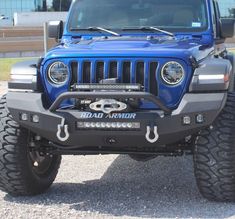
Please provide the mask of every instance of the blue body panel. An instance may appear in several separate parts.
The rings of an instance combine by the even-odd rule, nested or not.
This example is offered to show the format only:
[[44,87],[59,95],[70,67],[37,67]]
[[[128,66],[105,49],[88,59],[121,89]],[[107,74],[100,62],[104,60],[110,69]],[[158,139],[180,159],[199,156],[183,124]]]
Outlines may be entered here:
[[[63,37],[61,43],[47,53],[41,67],[41,74],[42,82],[49,100],[52,102],[63,92],[68,91],[71,78],[71,73],[69,79],[65,85],[57,87],[49,83],[47,77],[47,71],[50,64],[55,61],[62,61],[69,66],[75,61],[79,63],[89,60],[94,65],[101,58],[105,63],[114,60],[120,63],[128,59],[133,63],[141,60],[145,63],[145,68],[148,68],[149,61],[156,61],[158,64],[155,76],[158,83],[158,95],[163,102],[170,108],[176,108],[180,102],[183,95],[187,92],[193,73],[192,63],[189,58],[194,57],[198,62],[206,58],[210,58],[214,51],[214,35],[212,29],[211,13],[209,4],[211,2],[207,0],[208,18],[208,28],[206,31],[198,33],[193,32],[191,33],[175,33],[175,38],[170,38],[158,33],[151,34],[147,33],[130,33],[126,32],[120,37],[113,37],[108,34],[91,33],[90,35],[73,32],[69,32],[67,26],[65,28]],[[163,65],[169,61],[177,61],[184,67],[185,73],[184,79],[176,86],[170,86],[165,84],[160,77],[160,72]],[[142,103],[142,108],[154,108],[153,104],[147,103]],[[91,83],[95,83],[95,71],[92,71],[91,76]],[[148,79],[145,74],[145,90],[148,91]],[[134,70],[132,67],[132,77],[131,82],[135,84]],[[78,68],[78,83],[81,82],[81,75]],[[105,78],[109,77],[108,76],[107,68],[105,68]],[[109,36],[107,39],[100,37],[105,35]],[[122,76],[118,73],[119,80]],[[148,36],[153,36],[153,39],[152,39]]]

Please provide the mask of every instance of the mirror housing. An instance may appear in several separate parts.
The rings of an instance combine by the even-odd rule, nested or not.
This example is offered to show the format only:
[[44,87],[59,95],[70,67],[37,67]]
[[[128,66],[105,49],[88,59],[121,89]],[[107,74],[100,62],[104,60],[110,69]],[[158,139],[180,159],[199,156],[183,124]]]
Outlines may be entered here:
[[231,18],[221,18],[221,37],[224,38],[231,38],[235,36],[235,19]]
[[57,41],[61,39],[63,34],[63,21],[50,21],[48,24],[48,36],[49,38],[53,38],[57,40]]

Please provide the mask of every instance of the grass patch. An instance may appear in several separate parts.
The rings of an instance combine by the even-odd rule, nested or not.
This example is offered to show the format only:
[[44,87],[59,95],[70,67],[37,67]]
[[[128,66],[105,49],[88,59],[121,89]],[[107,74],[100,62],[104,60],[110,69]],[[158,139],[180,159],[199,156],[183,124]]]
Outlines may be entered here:
[[18,62],[20,62],[26,60],[33,59],[31,58],[1,58],[0,61],[0,81],[6,81],[10,79],[10,74],[11,66]]

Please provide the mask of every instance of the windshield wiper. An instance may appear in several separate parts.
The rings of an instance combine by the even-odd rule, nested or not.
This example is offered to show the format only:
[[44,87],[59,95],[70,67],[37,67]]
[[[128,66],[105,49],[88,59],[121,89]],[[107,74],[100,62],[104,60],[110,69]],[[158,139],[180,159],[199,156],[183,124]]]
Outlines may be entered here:
[[172,37],[176,36],[172,33],[153,26],[142,26],[144,27],[140,27],[136,28],[138,27],[133,28],[131,27],[124,28],[121,30],[143,30],[143,31],[147,30],[151,30],[160,32],[170,36]]
[[115,36],[121,36],[120,34],[110,30],[100,27],[89,27],[85,29],[83,28],[79,29],[81,28],[71,28],[70,31],[80,31],[84,30],[95,31],[99,31],[108,33]]

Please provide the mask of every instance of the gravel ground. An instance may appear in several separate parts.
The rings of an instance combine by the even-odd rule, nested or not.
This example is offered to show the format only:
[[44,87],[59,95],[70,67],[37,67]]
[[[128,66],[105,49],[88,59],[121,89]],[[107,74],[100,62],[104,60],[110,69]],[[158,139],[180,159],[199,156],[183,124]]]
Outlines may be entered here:
[[[14,198],[0,191],[0,218],[5,219],[16,218],[29,219],[48,218],[52,219],[56,218],[90,218],[174,218],[235,218],[235,204],[229,204],[209,202],[201,197],[196,186],[193,174],[193,164],[191,156],[174,158],[168,158],[160,157],[145,163],[133,161],[128,156],[122,155],[107,155],[103,156],[64,156],[58,176],[55,182],[46,194],[33,197],[20,197]],[[6,83],[0,83],[0,94],[5,93]]]
[[192,163],[191,157],[171,158],[157,158],[151,161],[144,163],[139,163],[132,160],[127,156],[105,155],[107,156],[64,156],[61,168],[57,178],[50,190],[45,194],[34,197],[21,197],[15,198],[0,192],[0,218],[20,218],[24,219],[43,218],[148,218],[231,218],[235,217],[235,205],[208,202],[200,196],[194,181]]

